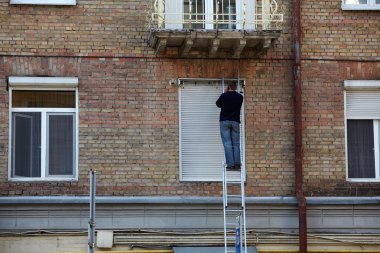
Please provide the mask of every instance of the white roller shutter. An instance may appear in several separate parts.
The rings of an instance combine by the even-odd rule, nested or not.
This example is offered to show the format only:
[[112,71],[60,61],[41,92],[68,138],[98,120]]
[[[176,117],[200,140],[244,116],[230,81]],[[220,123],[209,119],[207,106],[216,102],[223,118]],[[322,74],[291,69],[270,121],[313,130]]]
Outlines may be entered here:
[[346,119],[380,119],[380,91],[346,91]]
[[[180,104],[180,165],[181,181],[221,181],[222,177],[222,163],[224,160],[224,152],[221,140],[219,126],[219,118],[220,110],[215,103],[222,92],[222,86],[220,82],[211,84],[206,82],[194,82],[192,83],[187,83],[179,90]],[[241,150],[242,158],[244,158],[244,132],[241,130]],[[231,176],[239,178],[239,173],[231,172]]]

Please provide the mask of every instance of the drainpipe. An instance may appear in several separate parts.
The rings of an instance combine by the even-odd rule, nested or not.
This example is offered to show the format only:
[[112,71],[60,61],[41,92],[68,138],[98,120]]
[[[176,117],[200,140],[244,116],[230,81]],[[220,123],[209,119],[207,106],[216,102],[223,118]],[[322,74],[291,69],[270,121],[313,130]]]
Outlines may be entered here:
[[96,172],[92,170],[90,172],[90,219],[88,223],[88,253],[95,253],[95,222],[96,202],[95,198],[96,196]]
[[293,67],[294,83],[294,99],[295,117],[294,121],[295,129],[295,179],[296,195],[298,203],[299,227],[299,253],[307,253],[307,226],[306,201],[303,190],[303,171],[302,162],[303,158],[302,149],[302,98],[301,75],[301,10],[300,6],[301,0],[293,0],[293,16],[292,24],[294,49],[294,63]]

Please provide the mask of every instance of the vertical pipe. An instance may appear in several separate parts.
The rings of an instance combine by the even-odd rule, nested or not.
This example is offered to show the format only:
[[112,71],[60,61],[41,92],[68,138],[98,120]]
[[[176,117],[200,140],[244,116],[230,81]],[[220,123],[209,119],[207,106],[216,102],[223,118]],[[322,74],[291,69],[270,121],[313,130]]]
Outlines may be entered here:
[[294,63],[293,67],[294,83],[294,99],[295,117],[294,121],[295,129],[295,180],[296,194],[298,202],[299,226],[299,253],[307,253],[307,225],[306,202],[303,190],[303,167],[302,161],[303,157],[302,152],[302,104],[301,59],[301,0],[292,0],[293,6],[292,24],[294,49]]
[[93,253],[95,252],[94,247],[95,249],[95,204],[96,184],[96,172],[92,170],[90,172],[90,219],[88,223],[88,253]]

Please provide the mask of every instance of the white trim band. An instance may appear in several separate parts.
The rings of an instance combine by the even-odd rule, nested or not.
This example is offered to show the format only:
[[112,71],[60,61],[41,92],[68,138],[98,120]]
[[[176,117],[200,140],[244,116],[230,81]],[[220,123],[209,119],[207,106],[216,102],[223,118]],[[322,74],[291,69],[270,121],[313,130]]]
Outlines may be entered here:
[[380,80],[345,80],[344,83],[344,89],[347,90],[375,90],[380,89]]
[[79,79],[76,77],[31,77],[9,76],[8,81],[9,87],[36,88],[52,88],[56,87],[63,88],[76,88],[78,87]]
[[10,0],[10,4],[15,4],[38,5],[76,5],[76,0]]
[[380,5],[378,4],[374,5],[362,4],[345,4],[343,2],[341,6],[342,10],[351,11],[369,10],[380,10]]

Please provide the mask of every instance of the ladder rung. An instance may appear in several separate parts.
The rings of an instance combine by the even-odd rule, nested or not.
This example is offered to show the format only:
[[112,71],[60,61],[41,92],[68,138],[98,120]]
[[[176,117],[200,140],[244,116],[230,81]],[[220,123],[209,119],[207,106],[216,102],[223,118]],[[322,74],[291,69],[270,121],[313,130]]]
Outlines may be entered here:
[[242,209],[226,209],[226,212],[240,212],[244,209],[240,208]]
[[243,210],[243,206],[241,205],[228,205],[224,207],[226,208],[224,209],[229,210]]
[[229,179],[231,180],[225,179],[225,183],[239,183],[239,185],[242,181],[239,179]]
[[241,180],[227,180],[226,178],[225,182],[228,184],[232,184],[233,183],[237,184],[241,184]]
[[[229,205],[235,206],[239,206],[237,205],[242,206],[243,206],[243,202],[245,201],[233,201],[231,200],[226,202],[231,204]],[[228,205],[229,204],[225,205],[228,206]],[[244,200],[243,198],[242,200]]]
[[236,208],[237,209],[232,209],[226,208],[226,212],[230,212],[232,213],[236,212],[234,213],[242,212],[243,210],[244,209],[240,209]]
[[232,198],[242,198],[242,195],[228,195],[227,193],[227,197]]
[[[230,237],[226,237],[226,240],[236,240],[236,237],[234,237],[228,236]],[[244,238],[240,238],[243,239],[240,241],[244,242]],[[243,236],[243,235],[242,234],[242,236]]]

